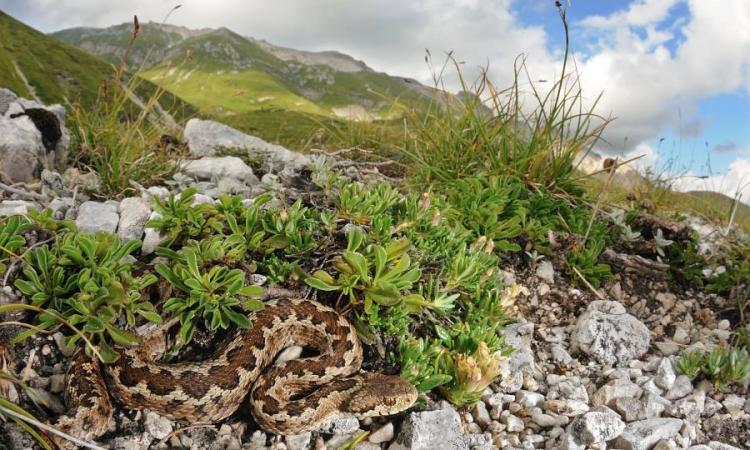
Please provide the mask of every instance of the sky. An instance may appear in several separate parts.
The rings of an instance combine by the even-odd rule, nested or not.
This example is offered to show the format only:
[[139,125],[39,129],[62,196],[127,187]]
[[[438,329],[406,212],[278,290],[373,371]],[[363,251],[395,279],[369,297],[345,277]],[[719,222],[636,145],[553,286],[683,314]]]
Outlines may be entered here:
[[[606,155],[644,156],[636,162],[639,168],[651,167],[674,179],[677,189],[715,190],[732,196],[742,191],[742,200],[750,203],[750,0],[562,0],[568,16],[572,51],[585,100],[590,104],[601,94],[596,112],[612,119],[595,151]],[[452,50],[470,80],[486,64],[496,86],[508,86],[512,80],[514,59],[524,54],[531,80],[551,80],[560,74],[564,43],[563,27],[553,0],[277,0],[185,0],[180,2],[159,0],[0,0],[0,9],[42,31],[49,32],[75,26],[106,26],[129,21],[135,13],[141,21],[161,21],[176,4],[182,6],[171,14],[167,22],[194,28],[223,26],[240,33],[280,45],[307,50],[337,50],[363,60],[374,69],[431,83],[432,71],[425,63],[426,48],[438,64],[447,52]],[[448,76],[448,88],[456,89],[456,77]]]

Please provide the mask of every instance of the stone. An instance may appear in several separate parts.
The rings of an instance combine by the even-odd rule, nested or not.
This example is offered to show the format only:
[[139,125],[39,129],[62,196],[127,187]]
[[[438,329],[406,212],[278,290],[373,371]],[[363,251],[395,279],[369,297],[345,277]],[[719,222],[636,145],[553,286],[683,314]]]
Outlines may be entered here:
[[601,387],[593,396],[593,402],[594,406],[609,405],[617,398],[629,398],[636,399],[640,397],[643,391],[641,387],[633,383],[629,379],[620,378],[611,381]]
[[119,222],[118,210],[116,206],[109,204],[92,201],[87,201],[80,205],[75,223],[79,231],[86,233],[104,232],[109,233],[114,233]]
[[65,126],[65,109],[60,105],[45,106],[35,101],[17,98],[12,101],[5,91],[3,100],[5,112],[0,115],[0,164],[5,175],[15,182],[30,182],[39,177],[43,168],[55,169],[59,167],[67,157],[69,141],[69,134]]
[[311,432],[305,432],[298,434],[285,436],[285,443],[288,450],[306,450],[309,446],[312,436]]
[[745,400],[744,398],[734,394],[731,394],[726,396],[722,403],[724,407],[729,413],[733,418],[737,418],[743,411]]
[[536,275],[541,279],[550,284],[554,284],[554,268],[551,262],[546,260],[542,260],[538,265],[536,271]]
[[75,206],[75,202],[73,198],[69,197],[63,197],[61,198],[55,198],[51,200],[47,207],[52,211],[53,217],[57,220],[62,220],[65,216],[68,210],[69,210]]
[[698,419],[701,416],[705,408],[706,395],[704,391],[698,390],[691,394],[677,401],[666,409],[667,414],[673,417]]
[[566,379],[551,386],[548,390],[546,398],[549,399],[558,399],[576,400],[588,403],[589,399],[588,393],[584,385],[577,380],[570,379]]
[[469,448],[466,438],[462,431],[461,419],[455,409],[449,407],[440,410],[417,412],[410,413],[405,419],[395,441],[387,448],[391,450],[468,450]]
[[524,373],[531,373],[537,370],[535,365],[534,354],[531,345],[534,332],[534,323],[526,322],[528,323],[517,323],[509,325],[501,332],[504,337],[506,345],[515,349],[512,355],[501,362],[500,369],[501,380],[498,384],[500,390],[506,393],[514,393],[518,391],[523,387],[524,377]]
[[206,157],[196,160],[183,160],[179,162],[180,169],[188,175],[199,179],[212,180],[219,180],[226,177],[232,178],[250,184],[257,184],[259,181],[254,174],[252,169],[248,166],[239,158],[231,156],[223,157]]
[[571,417],[575,417],[587,412],[591,409],[587,403],[577,400],[546,400],[544,406],[545,410]]
[[693,387],[690,378],[685,375],[679,375],[676,379],[672,387],[664,396],[668,400],[675,400],[684,397],[689,394],[693,391]]
[[680,327],[676,327],[673,336],[673,341],[679,344],[686,345],[690,343],[690,337],[688,333],[685,329]]
[[247,150],[249,156],[261,157],[266,172],[275,172],[288,167],[298,170],[310,164],[310,158],[306,156],[289,150],[281,146],[269,143],[259,138],[245,134],[226,125],[213,121],[193,118],[188,121],[185,127],[184,136],[189,148],[190,153],[195,156],[212,156],[217,150],[224,149]]
[[640,400],[632,398],[616,398],[612,403],[612,408],[619,413],[626,422],[630,422],[638,420],[642,409],[642,403]]
[[683,423],[681,419],[667,418],[655,418],[638,421],[627,424],[621,435],[614,442],[614,448],[625,450],[649,450],[659,441],[672,438],[678,434]]
[[325,434],[349,434],[357,432],[360,426],[359,421],[355,416],[342,414],[332,418],[325,423],[321,425],[318,431]]
[[145,226],[151,215],[151,208],[148,201],[140,197],[130,197],[122,200],[119,205],[120,217],[117,232],[118,236],[124,241],[140,240],[143,235]]
[[571,337],[571,341],[574,347],[595,358],[602,364],[624,366],[631,360],[638,358],[648,350],[650,339],[649,329],[634,316],[627,314],[623,306],[618,302],[598,300],[590,303],[586,311],[578,318],[575,329]]
[[671,388],[674,383],[676,379],[676,374],[672,362],[669,358],[663,358],[657,367],[656,374],[654,378],[654,383],[659,387],[667,391]]
[[508,432],[521,432],[525,427],[523,420],[505,410],[501,415],[500,419],[502,423],[506,425]]
[[724,406],[719,402],[707,395],[705,402],[703,416],[706,417],[711,417],[718,413]]
[[3,200],[0,204],[0,217],[4,217],[16,215],[26,215],[31,210],[38,210],[39,208],[37,204],[33,202],[22,200]]
[[597,445],[601,445],[617,437],[622,433],[626,426],[618,414],[605,406],[600,406],[590,411],[579,417],[570,424],[568,428],[568,433],[572,435],[576,442],[590,446]]
[[708,447],[712,450],[740,450],[740,448],[727,444],[716,441],[713,441],[709,442]]
[[486,428],[492,420],[486,406],[484,402],[478,402],[472,409],[472,415],[475,423],[477,423],[482,429]]
[[65,374],[56,374],[51,376],[50,377],[50,382],[49,389],[51,393],[56,394],[62,393],[66,386],[65,379]]
[[373,443],[378,444],[382,443],[389,442],[394,439],[394,426],[392,422],[389,422],[380,428],[370,433],[368,440]]
[[538,393],[524,390],[521,390],[516,393],[515,401],[527,409],[543,405],[545,398],[544,396]]
[[659,417],[665,409],[671,405],[670,401],[665,399],[657,394],[650,392],[645,392],[641,399],[642,409],[638,417],[640,419],[647,419]]
[[653,449],[654,450],[676,450],[679,448],[676,442],[675,441],[670,439],[671,440],[660,440]]
[[11,103],[16,102],[18,98],[16,94],[9,89],[0,87],[0,116],[3,116],[9,108]]
[[549,347],[551,352],[553,361],[559,364],[567,366],[573,362],[573,358],[563,346],[559,344],[553,344]]
[[[161,235],[157,229],[150,227],[145,227],[141,249],[141,254],[146,255],[153,253],[156,249],[167,237]],[[163,217],[157,211],[153,211],[150,215],[148,220],[158,219]]]
[[168,436],[173,430],[173,424],[171,420],[152,411],[148,411],[145,416],[144,426],[147,432],[156,439],[162,439]]

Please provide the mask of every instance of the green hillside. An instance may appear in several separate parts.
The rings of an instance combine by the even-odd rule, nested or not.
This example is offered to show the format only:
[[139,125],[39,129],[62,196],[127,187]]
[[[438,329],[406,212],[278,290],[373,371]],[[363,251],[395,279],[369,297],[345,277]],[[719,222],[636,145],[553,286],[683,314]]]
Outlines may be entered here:
[[[22,23],[0,11],[0,87],[6,87],[22,97],[35,98],[44,103],[74,103],[78,101],[88,106],[97,100],[100,86],[103,80],[111,79],[113,74],[112,64],[79,49],[48,36]],[[161,105],[179,119],[196,114],[195,108],[166,91],[160,98]],[[142,98],[147,98],[157,88],[151,82],[139,83],[137,94]]]
[[[434,100],[435,91],[414,81],[377,72],[348,56],[333,52],[307,52],[283,48],[242,36],[226,28],[195,30],[175,26],[148,23],[142,25],[142,31],[130,56],[130,68],[142,67],[144,77],[159,84],[200,108],[202,112],[220,117],[272,109],[280,109],[332,117],[354,115],[362,120],[394,117],[409,106],[423,107]],[[76,28],[53,33],[55,37],[111,61],[120,59],[131,29],[125,24],[102,29]]]
[[110,65],[102,60],[76,48],[51,38],[29,27],[0,11],[0,86],[7,87],[22,97],[37,98],[45,103],[57,103],[76,100],[80,98],[86,102],[96,98],[101,80],[112,72]]

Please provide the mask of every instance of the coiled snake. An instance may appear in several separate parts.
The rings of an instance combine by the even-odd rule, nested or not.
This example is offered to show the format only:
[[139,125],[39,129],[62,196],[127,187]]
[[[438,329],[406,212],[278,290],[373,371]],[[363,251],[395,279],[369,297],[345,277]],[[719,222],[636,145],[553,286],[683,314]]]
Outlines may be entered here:
[[[316,429],[335,414],[348,413],[363,417],[394,414],[409,408],[417,399],[417,391],[409,382],[397,376],[360,372],[362,347],[351,324],[332,309],[312,301],[295,299],[283,299],[267,303],[264,309],[251,314],[252,328],[238,330],[217,349],[213,356],[203,361],[166,364],[155,361],[156,351],[147,344],[122,352],[118,361],[101,369],[101,365],[79,352],[70,364],[66,394],[67,414],[58,419],[57,426],[75,437],[91,438],[105,433],[114,419],[108,391],[121,403],[133,409],[149,409],[169,418],[194,423],[216,423],[234,413],[248,394],[251,413],[261,428],[279,434],[292,434]],[[317,350],[318,355],[272,365],[280,351],[293,345],[299,345]]]

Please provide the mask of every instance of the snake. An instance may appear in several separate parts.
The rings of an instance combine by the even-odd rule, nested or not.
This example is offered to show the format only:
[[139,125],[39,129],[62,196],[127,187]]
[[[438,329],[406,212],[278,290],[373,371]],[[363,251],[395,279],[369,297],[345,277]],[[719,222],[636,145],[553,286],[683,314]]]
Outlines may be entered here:
[[[131,409],[147,409],[173,420],[196,424],[209,424],[222,421],[238,410],[247,399],[252,417],[260,428],[272,433],[287,435],[316,430],[337,415],[353,415],[359,418],[392,415],[405,411],[415,403],[418,393],[412,384],[401,376],[362,371],[363,350],[355,329],[346,318],[333,309],[312,300],[285,298],[267,302],[263,309],[250,313],[251,328],[237,328],[204,360],[167,363],[158,361],[163,346],[152,344],[159,340],[146,338],[136,347],[122,350],[116,362],[105,365],[79,351],[73,356],[67,372],[65,395],[67,410],[55,423],[56,428],[80,439],[95,439],[113,428],[113,400]],[[280,351],[295,345],[313,350],[315,355],[276,363]],[[70,446],[55,437],[55,443],[62,447]]]

